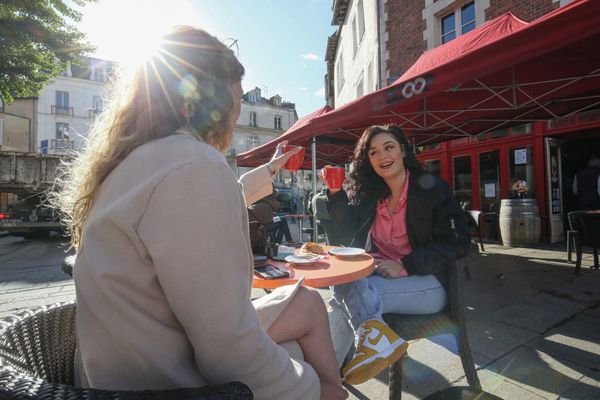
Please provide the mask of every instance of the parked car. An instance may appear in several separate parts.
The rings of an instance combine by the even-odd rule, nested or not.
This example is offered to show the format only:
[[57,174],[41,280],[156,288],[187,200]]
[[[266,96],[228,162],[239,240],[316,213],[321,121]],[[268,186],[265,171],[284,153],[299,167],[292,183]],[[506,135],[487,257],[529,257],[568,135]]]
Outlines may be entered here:
[[7,211],[0,213],[0,230],[8,231],[13,236],[17,236],[27,238],[45,238],[49,236],[52,231],[63,232],[63,226],[61,225],[59,216],[57,212],[45,204],[45,198],[43,193],[34,193],[22,198],[8,205]]

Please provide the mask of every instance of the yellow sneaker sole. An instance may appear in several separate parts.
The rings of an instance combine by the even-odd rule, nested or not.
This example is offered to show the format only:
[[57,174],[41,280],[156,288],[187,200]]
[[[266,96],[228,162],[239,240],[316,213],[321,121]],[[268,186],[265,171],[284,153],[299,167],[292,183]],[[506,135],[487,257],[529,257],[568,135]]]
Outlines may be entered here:
[[386,357],[378,358],[364,365],[357,368],[348,374],[344,374],[344,382],[345,382],[351,385],[356,385],[361,384],[375,377],[385,369],[400,359],[406,354],[408,347],[408,342],[404,342],[391,354]]

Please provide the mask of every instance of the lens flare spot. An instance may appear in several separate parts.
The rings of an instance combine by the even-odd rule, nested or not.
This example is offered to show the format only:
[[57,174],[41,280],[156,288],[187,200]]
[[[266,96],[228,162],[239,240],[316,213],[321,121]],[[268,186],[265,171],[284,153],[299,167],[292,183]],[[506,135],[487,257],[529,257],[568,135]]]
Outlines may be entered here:
[[179,94],[183,97],[184,101],[190,101],[194,102],[200,100],[201,96],[199,90],[196,78],[189,74],[183,78],[179,84],[178,90]]
[[211,97],[214,96],[215,92],[215,87],[213,83],[209,81],[203,86],[202,91],[207,97]]
[[212,120],[216,122],[220,121],[222,117],[220,112],[218,111],[213,111],[212,110],[211,115]]

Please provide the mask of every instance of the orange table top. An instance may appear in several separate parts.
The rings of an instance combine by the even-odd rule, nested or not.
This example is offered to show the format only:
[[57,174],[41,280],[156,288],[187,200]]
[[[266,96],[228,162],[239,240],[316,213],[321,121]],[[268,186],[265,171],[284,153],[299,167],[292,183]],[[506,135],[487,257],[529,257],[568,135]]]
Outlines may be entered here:
[[[284,285],[293,284],[304,276],[304,285],[317,288],[348,283],[369,275],[374,271],[375,265],[373,257],[366,253],[362,255],[350,257],[337,257],[329,254],[325,255],[325,258],[315,263],[305,265],[291,264],[284,261],[278,261],[269,259],[268,263],[286,270],[290,273],[288,278],[273,279],[268,280],[254,274],[253,285],[254,288],[273,289]],[[327,251],[333,246],[323,246]]]

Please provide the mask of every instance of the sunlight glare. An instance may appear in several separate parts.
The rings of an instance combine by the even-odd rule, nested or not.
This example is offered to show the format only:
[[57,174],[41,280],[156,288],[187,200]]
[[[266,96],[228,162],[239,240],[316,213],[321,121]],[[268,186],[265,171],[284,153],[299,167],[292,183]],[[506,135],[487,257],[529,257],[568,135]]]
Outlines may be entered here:
[[135,67],[155,53],[160,43],[160,38],[174,26],[184,24],[202,27],[202,22],[194,10],[190,0],[172,0],[168,2],[153,2],[138,0],[103,0],[97,3],[88,4],[82,9],[84,14],[80,27],[87,34],[89,41],[97,46],[96,57],[119,62],[126,68]]

